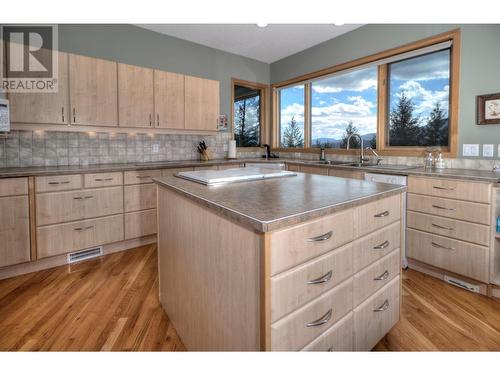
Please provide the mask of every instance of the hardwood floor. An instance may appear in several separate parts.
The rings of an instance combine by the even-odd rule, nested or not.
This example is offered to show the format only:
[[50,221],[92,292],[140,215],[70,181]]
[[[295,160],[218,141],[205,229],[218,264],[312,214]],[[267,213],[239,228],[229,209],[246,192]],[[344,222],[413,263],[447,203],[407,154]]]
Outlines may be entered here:
[[[149,245],[140,248],[110,255],[94,260],[70,266],[64,266],[0,281],[0,350],[125,350],[167,351],[186,350],[158,302],[158,287],[156,245]],[[375,350],[500,350],[500,301],[468,292],[412,270],[403,271],[403,300],[401,320],[393,330],[376,346]]]

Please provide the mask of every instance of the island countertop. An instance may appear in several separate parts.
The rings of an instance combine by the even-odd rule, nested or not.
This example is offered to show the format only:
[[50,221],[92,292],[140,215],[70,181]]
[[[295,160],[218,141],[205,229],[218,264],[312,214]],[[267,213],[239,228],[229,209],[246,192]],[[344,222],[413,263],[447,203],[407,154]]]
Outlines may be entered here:
[[396,185],[373,183],[368,181],[299,173],[295,176],[256,181],[242,182],[217,186],[206,186],[174,176],[156,178],[155,181],[161,186],[174,191],[196,202],[259,232],[268,232],[297,224],[352,207],[404,192],[406,187]]

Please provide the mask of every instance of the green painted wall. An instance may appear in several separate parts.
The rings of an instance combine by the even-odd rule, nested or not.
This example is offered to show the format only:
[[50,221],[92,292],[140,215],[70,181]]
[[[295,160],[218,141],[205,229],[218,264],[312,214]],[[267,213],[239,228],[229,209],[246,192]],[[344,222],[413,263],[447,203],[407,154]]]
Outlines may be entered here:
[[[334,39],[325,42],[271,64],[271,82],[277,82],[317,70],[349,61],[456,28],[460,28],[462,32],[461,45],[460,75],[459,132],[459,153],[462,154],[462,143],[489,143],[500,144],[500,125],[482,126],[477,126],[475,118],[475,99],[476,95],[500,92],[500,25],[383,25],[375,24],[364,26]],[[497,153],[497,146],[495,146],[495,156],[500,157]]]

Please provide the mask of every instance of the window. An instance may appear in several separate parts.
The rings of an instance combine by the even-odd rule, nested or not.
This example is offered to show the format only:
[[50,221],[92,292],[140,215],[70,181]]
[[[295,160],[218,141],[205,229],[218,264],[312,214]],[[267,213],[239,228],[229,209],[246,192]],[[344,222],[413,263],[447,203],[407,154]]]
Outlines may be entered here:
[[388,64],[388,86],[389,108],[387,122],[389,124],[387,146],[406,146],[447,147],[449,142],[450,66],[450,48],[440,51]]
[[[377,66],[358,70],[324,79],[313,81],[311,85],[311,147],[338,148],[346,149],[348,136],[354,132],[360,133],[366,145],[376,148],[377,116]],[[351,147],[359,148],[359,141],[355,138],[351,140]]]
[[299,85],[280,90],[280,143],[281,147],[290,148],[300,148],[304,147],[304,140],[305,100],[305,85]]
[[260,90],[248,87],[238,85],[234,85],[234,126],[235,138],[237,147],[255,147],[260,146],[261,94]]

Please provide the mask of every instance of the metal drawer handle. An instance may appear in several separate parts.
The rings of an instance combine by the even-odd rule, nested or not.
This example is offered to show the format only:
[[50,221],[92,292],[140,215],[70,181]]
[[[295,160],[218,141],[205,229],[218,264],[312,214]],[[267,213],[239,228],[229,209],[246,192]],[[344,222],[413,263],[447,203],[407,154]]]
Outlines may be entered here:
[[390,275],[388,270],[387,270],[379,276],[374,278],[373,280],[376,281],[381,281],[386,280],[389,276]]
[[454,208],[449,208],[441,206],[435,205],[433,205],[431,206],[437,209],[452,211],[456,211],[455,210]]
[[95,178],[95,181],[101,182],[102,181],[111,181],[114,179],[111,177],[107,178]]
[[329,347],[327,351],[329,352],[333,352],[334,351],[334,347],[332,346],[330,347]]
[[373,249],[384,249],[388,247],[390,243],[388,240],[387,240],[382,243],[382,244],[374,246]]
[[379,218],[385,217],[389,216],[390,212],[389,211],[385,211],[381,213],[379,213],[374,215],[374,217]]
[[431,223],[432,226],[440,229],[450,230],[450,231],[454,230],[454,228],[442,226],[434,223]]
[[53,185],[66,184],[70,183],[70,181],[62,181],[58,182],[54,181],[52,182],[48,182],[49,185]]
[[135,177],[140,179],[143,178],[151,178],[151,176],[147,175],[143,176],[138,175]]
[[314,237],[308,239],[307,242],[320,242],[328,240],[332,237],[333,233],[333,231],[330,231],[326,233],[325,234]]
[[79,231],[88,230],[94,228],[94,226],[90,226],[83,228],[84,227],[80,227],[74,228],[75,231]]
[[448,247],[435,243],[436,242],[431,242],[431,244],[433,247],[449,250],[454,250],[456,249],[452,247]]
[[77,200],[81,200],[93,198],[93,196],[79,196],[77,197],[73,197],[73,199]]
[[386,299],[382,305],[380,307],[373,309],[373,312],[379,312],[386,311],[389,307],[389,301]]
[[312,322],[306,324],[306,327],[311,327],[320,326],[325,324],[330,321],[331,317],[332,317],[333,309],[331,308],[327,311],[328,312],[318,319]]
[[322,284],[327,282],[330,281],[333,275],[333,273],[331,269],[329,272],[319,278],[307,281],[307,283],[305,284],[311,285]]
[[456,189],[454,188],[450,188],[438,186],[433,186],[434,189],[442,190],[453,191]]

